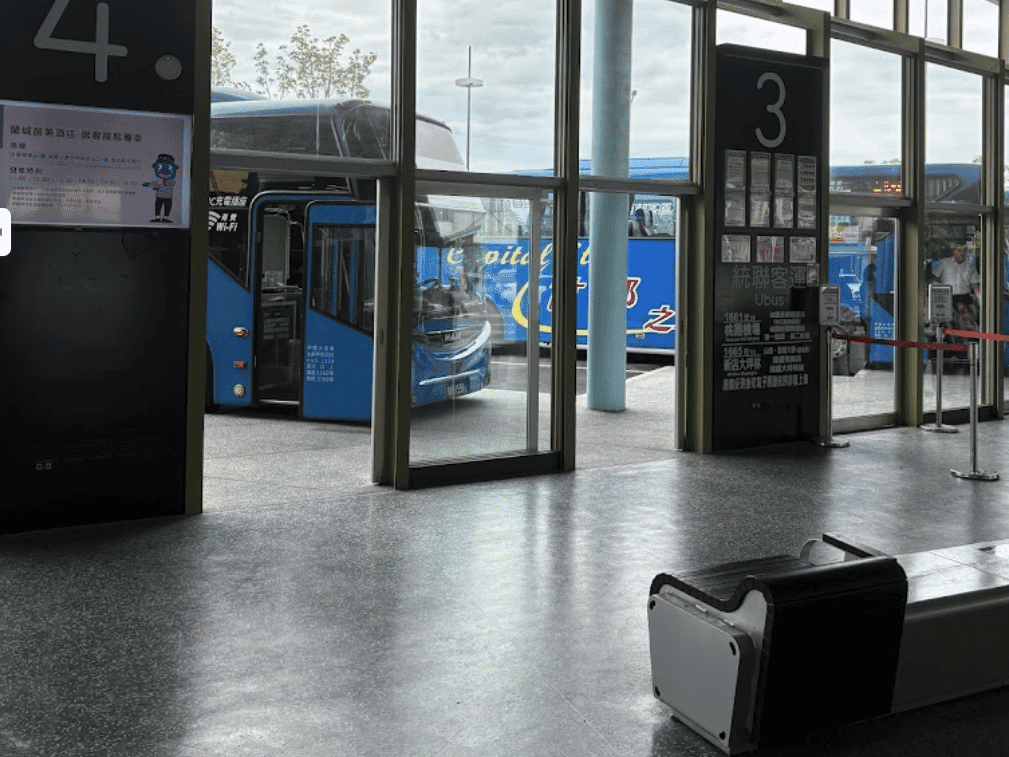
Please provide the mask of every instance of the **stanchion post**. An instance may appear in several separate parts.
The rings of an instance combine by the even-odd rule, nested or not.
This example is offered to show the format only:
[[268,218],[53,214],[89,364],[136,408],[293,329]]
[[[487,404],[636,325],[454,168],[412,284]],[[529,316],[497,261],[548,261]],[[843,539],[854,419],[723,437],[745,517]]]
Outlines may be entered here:
[[849,441],[833,440],[832,435],[832,412],[833,376],[832,344],[833,326],[826,326],[823,330],[825,337],[825,349],[823,353],[828,360],[826,402],[827,406],[826,421],[826,433],[823,439],[814,440],[814,443],[821,447],[838,448],[844,448],[849,446]]
[[[942,348],[936,350],[935,384],[936,398],[935,425],[923,427],[925,431],[947,433],[957,433],[959,429],[954,426],[942,424],[942,387],[944,356]],[[936,340],[941,345],[944,339],[942,322],[934,321],[936,328]],[[930,286],[930,296],[933,294]]]
[[976,382],[977,374],[977,342],[971,341],[968,347],[968,358],[970,365],[970,377],[971,387],[970,398],[971,458],[971,471],[959,471],[951,469],[951,475],[959,478],[971,480],[993,481],[999,478],[998,473],[981,470],[977,466],[977,386]]

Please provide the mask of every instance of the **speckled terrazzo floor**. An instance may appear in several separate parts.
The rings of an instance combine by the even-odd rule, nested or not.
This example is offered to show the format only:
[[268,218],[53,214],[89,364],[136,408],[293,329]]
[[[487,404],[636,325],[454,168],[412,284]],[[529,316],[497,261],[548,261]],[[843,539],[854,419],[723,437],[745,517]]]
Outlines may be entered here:
[[[208,511],[198,516],[0,537],[0,590],[4,599],[0,669],[0,755],[43,757],[331,757],[499,757],[673,757],[721,754],[681,724],[651,695],[646,614],[647,587],[655,572],[798,550],[805,540],[830,530],[896,554],[1009,538],[1009,424],[980,424],[981,465],[1004,474],[998,483],[973,483],[953,479],[948,468],[967,466],[967,433],[945,436],[902,428],[847,435],[851,448],[826,451],[805,443],[712,457],[668,451],[658,439],[637,444],[662,451],[662,459],[623,465],[634,451],[615,434],[592,443],[613,446],[610,462],[563,475],[408,492],[371,488],[350,442],[327,440],[316,425],[280,420],[252,426],[264,449],[259,459],[231,460],[226,439],[208,440]],[[827,732],[779,755],[1003,755],[1009,738],[1009,689]],[[810,670],[810,696],[829,683]]]

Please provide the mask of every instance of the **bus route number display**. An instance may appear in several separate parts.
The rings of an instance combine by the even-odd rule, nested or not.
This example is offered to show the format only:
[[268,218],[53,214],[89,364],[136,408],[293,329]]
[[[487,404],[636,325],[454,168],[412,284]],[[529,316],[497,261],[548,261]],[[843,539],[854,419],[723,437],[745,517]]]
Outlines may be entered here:
[[717,451],[816,436],[819,364],[817,317],[808,285],[816,276],[822,233],[820,181],[824,167],[822,117],[825,65],[824,60],[723,44],[718,47],[715,122],[715,236],[713,292],[712,447]]

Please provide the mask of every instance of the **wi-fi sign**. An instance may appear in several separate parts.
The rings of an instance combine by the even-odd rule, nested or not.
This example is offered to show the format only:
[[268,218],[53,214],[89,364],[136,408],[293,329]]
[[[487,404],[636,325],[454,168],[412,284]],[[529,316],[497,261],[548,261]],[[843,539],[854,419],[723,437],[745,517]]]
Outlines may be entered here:
[[10,254],[11,250],[11,214],[9,210],[4,208],[0,208],[0,256],[5,256]]

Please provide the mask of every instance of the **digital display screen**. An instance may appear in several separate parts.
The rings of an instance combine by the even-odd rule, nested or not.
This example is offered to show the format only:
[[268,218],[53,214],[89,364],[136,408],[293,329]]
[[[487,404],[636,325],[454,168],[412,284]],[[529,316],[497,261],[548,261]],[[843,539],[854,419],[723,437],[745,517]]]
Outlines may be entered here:
[[191,116],[42,104],[0,100],[0,206],[10,211],[12,224],[62,225],[102,227],[190,228]]
[[894,194],[902,194],[902,182],[898,179],[881,179],[875,181],[872,191],[875,193]]

